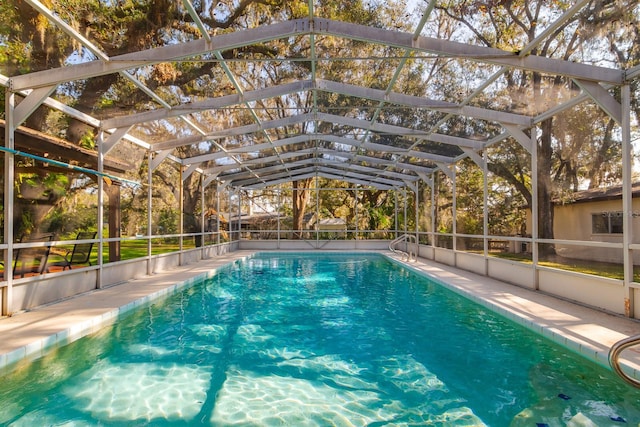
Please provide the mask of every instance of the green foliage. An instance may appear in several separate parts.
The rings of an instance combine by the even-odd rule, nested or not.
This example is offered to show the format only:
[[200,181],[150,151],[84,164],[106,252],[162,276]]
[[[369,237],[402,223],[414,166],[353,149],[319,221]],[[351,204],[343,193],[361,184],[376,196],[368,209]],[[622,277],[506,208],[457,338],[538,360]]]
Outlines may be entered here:
[[87,149],[94,149],[96,148],[95,137],[94,133],[92,130],[88,130],[83,136],[81,140],[79,145]]
[[[22,21],[19,16],[18,9],[13,1],[4,1],[0,3],[0,73],[11,76],[29,71],[29,58],[31,49],[31,45],[21,42],[16,35],[22,30]],[[0,105],[0,109],[4,111],[4,102]]]
[[30,235],[36,228],[36,224],[33,218],[32,212],[25,210],[20,213],[19,221],[14,224],[14,235],[17,239],[25,235]]
[[179,214],[176,210],[170,209],[164,209],[159,212],[159,216],[157,222],[158,230],[158,234],[174,234],[178,232],[178,226]]
[[458,208],[456,212],[457,228],[457,233],[483,235],[483,204],[479,201],[483,201],[483,187],[484,183],[482,170],[470,160],[467,159],[458,163],[458,170],[456,175],[457,203]]
[[47,173],[42,182],[47,189],[52,193],[57,196],[64,196],[66,193],[69,186],[70,182],[69,176],[59,173]]
[[[199,38],[200,34],[180,3],[163,0],[50,0],[45,3],[75,29],[103,48],[109,56]],[[620,181],[620,147],[616,129],[597,108],[581,106],[563,114],[541,141],[553,149],[543,173],[553,178],[553,187],[541,189],[542,196],[563,195],[575,190],[584,182],[602,185]],[[571,1],[487,1],[460,0],[440,2],[427,30],[446,38],[468,37],[473,42],[517,52],[539,34],[539,30],[570,7]],[[635,65],[640,61],[637,39],[627,34],[637,34],[637,3],[608,2],[585,10],[558,28],[553,38],[537,47],[535,54],[570,58],[582,55],[598,63],[611,60],[592,56],[596,48],[607,45],[620,63]],[[64,63],[80,46],[40,16],[21,14],[23,1],[0,2],[0,73],[13,75]],[[519,229],[524,205],[531,204],[531,170],[526,152],[514,141],[491,149],[490,230],[509,235]],[[165,63],[136,70],[136,76],[173,106],[186,98],[194,101],[235,92],[219,63],[196,60],[187,62]],[[535,115],[545,103],[576,96],[572,82],[526,72],[507,72],[473,101],[471,105]],[[392,89],[437,99],[464,99],[484,77],[485,69],[453,60],[408,60]],[[245,2],[202,2],[198,9],[205,25],[213,31],[230,32],[271,22],[309,16],[309,1],[262,0]],[[55,96],[74,100],[77,108],[105,117],[119,114],[126,109],[141,111],[158,106],[128,80],[116,75],[113,79],[94,79],[66,85]],[[312,3],[318,16],[380,27],[411,31],[405,5],[397,1],[323,0]],[[353,219],[357,208],[362,228],[376,229],[392,227],[393,198],[373,198],[362,192],[358,201],[344,183],[333,182],[325,184],[346,189],[321,193],[320,208],[322,215]],[[328,80],[354,82],[385,91],[398,62],[365,60],[317,62],[318,75]],[[258,66],[229,60],[230,67],[245,89],[273,86],[299,78],[309,78],[311,63],[297,62],[287,66],[272,61]],[[457,182],[458,198],[457,227],[459,232],[478,233],[481,229],[481,176],[476,166],[461,164]],[[176,172],[163,167],[154,172],[154,216],[165,233],[177,231]],[[318,58],[396,56],[403,53],[388,47],[332,37],[315,38]],[[256,57],[298,57],[307,53],[307,36],[223,52],[228,60]],[[46,195],[54,205],[76,182],[64,174],[18,175],[18,181]],[[503,131],[500,125],[453,116],[433,131],[462,137],[484,136],[488,139]],[[384,108],[377,119],[383,122],[428,130],[443,117],[432,112],[398,108]],[[379,103],[362,99],[356,109],[352,97],[316,91],[319,108],[366,118]],[[308,111],[311,98],[298,94],[255,102],[268,118],[288,117],[293,109]],[[222,115],[217,112],[194,113],[195,117],[215,130],[255,121],[249,112]],[[167,140],[193,131],[176,119],[171,130],[151,122],[135,131],[154,141]],[[138,193],[123,203],[123,222],[133,226],[146,223],[145,192]],[[452,230],[451,193],[442,186],[438,191],[437,229]],[[70,123],[59,113],[46,112],[46,118],[33,121],[50,133],[63,137]],[[197,212],[200,187],[193,175],[183,187],[186,212]],[[453,157],[463,153],[458,146],[421,141],[416,149]],[[56,212],[51,215],[52,227],[84,227],[83,222]],[[368,141],[389,146],[402,146],[407,143],[403,138],[371,133]],[[95,149],[94,131],[78,131],[73,141],[86,148]],[[204,145],[180,148],[177,156],[185,158],[211,150]],[[617,30],[588,41],[597,23],[605,22]],[[348,127],[323,122],[321,132],[343,135],[351,131]],[[39,216],[25,211],[23,224],[32,229]],[[307,130],[302,128],[272,131],[279,137]],[[411,225],[416,202],[408,198],[408,221]],[[247,141],[227,139],[228,148],[242,145]],[[146,181],[146,171],[141,167],[139,178]],[[290,216],[292,209],[283,205],[283,213]],[[222,18],[213,15],[216,8],[223,11]],[[629,33],[619,30],[630,23]],[[0,102],[0,115],[4,110],[4,102]],[[633,106],[640,105],[635,96]]]
[[29,59],[31,51],[30,50],[30,46],[14,41],[9,40],[3,41],[0,40],[0,71],[4,74],[22,74],[30,71]]
[[77,207],[71,211],[58,207],[50,212],[46,219],[49,223],[48,231],[56,233],[62,240],[63,237],[74,238],[77,232],[95,230],[97,224],[96,217],[97,210],[95,206],[82,205]]
[[368,211],[369,221],[369,225],[368,229],[375,230],[384,230],[393,229],[394,225],[393,220],[393,216],[384,211],[387,209],[381,208],[369,207]]

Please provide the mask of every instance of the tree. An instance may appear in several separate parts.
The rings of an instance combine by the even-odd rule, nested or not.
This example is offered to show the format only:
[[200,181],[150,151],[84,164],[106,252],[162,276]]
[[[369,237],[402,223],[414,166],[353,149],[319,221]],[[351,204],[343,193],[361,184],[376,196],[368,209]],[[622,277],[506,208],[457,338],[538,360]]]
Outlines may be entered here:
[[[68,0],[52,0],[46,4],[70,25],[110,56],[200,37],[191,17],[177,2],[162,0],[121,1],[111,2]],[[95,59],[94,55],[67,36],[34,9],[26,2],[11,2],[0,4],[0,72],[8,76],[62,66],[66,62],[85,61]],[[159,106],[129,80],[118,74],[108,75],[64,84],[59,87],[55,95],[78,110],[99,117],[119,116],[124,108],[144,110]],[[196,63],[162,63],[150,69],[138,70],[132,74],[168,103],[173,105],[175,99],[185,96],[213,96],[223,94],[221,80],[227,80],[219,64],[205,61]],[[256,0],[227,5],[223,3],[199,4],[199,18],[213,31],[260,24],[260,20],[269,15],[287,13],[303,3],[298,1]],[[26,125],[31,128],[48,132],[79,144],[97,134],[87,124],[41,106],[27,120]],[[195,212],[198,203],[199,181],[198,176],[190,176],[185,183],[185,212]],[[274,53],[258,45],[222,53],[226,59],[249,52]],[[189,147],[178,149],[185,156],[199,154],[199,149]],[[67,190],[55,194],[59,198],[75,187],[73,181],[68,181]],[[195,231],[193,216],[188,216],[186,224],[189,231]],[[147,136],[153,136],[156,130],[138,129]],[[0,107],[0,113],[4,113],[4,101]],[[51,206],[58,204],[56,199],[50,201]]]
[[[540,28],[544,28],[551,20],[555,19],[571,5],[568,1],[548,2],[533,0],[518,1],[489,1],[483,2],[461,1],[447,7],[438,7],[441,13],[456,22],[463,25],[466,30],[465,36],[472,41],[488,46],[511,50],[515,53],[535,40]],[[584,164],[577,164],[587,158],[578,154],[585,151],[593,139],[580,137],[575,127],[562,126],[558,118],[550,117],[544,119],[537,128],[538,201],[539,237],[553,239],[553,202],[565,188],[577,189],[580,180],[579,171],[584,170]],[[552,34],[531,50],[531,54],[570,60],[575,57],[588,58],[597,63],[604,58],[593,58],[593,52],[606,52],[596,36],[607,27],[604,22],[620,22],[637,28],[638,18],[634,12],[637,2],[622,3],[612,2],[593,2],[560,25]],[[504,86],[501,93],[486,93],[478,99],[489,105],[499,99],[506,101],[499,107],[536,116],[557,102],[577,94],[577,88],[572,82],[561,76],[545,76],[540,73],[508,70],[503,75]],[[488,169],[512,184],[532,206],[530,184],[526,178],[526,168],[521,161],[502,162],[512,156],[503,153],[492,159]],[[598,170],[594,170],[589,178],[595,183],[600,182],[601,170],[612,169],[608,165],[613,161],[619,161],[619,157],[608,155],[617,152],[609,149],[612,145],[612,136],[607,123],[604,135],[600,137],[601,149],[596,155]],[[588,115],[576,115],[580,109],[563,114],[574,114],[573,120],[594,125]],[[630,39],[616,42],[608,35],[610,52],[615,52]]]

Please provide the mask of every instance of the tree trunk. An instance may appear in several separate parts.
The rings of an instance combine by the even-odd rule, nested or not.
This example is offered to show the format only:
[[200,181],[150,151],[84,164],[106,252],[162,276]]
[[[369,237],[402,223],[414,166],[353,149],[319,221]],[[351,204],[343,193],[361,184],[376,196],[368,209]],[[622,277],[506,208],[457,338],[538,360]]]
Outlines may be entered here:
[[[551,172],[552,166],[552,155],[553,151],[552,144],[552,134],[553,118],[549,118],[542,122],[540,127],[542,132],[540,139],[538,153],[538,194],[537,198],[538,206],[538,221],[539,237],[543,239],[553,239],[554,235],[553,228],[554,214],[553,210]],[[540,255],[551,255],[555,253],[555,248],[551,245],[540,245]]]
[[432,190],[434,193],[434,203],[433,212],[434,218],[432,222],[434,229],[432,229],[432,247],[439,247],[439,234],[435,231],[439,231],[440,203],[439,204],[440,190],[440,186],[441,182],[440,177],[440,173],[433,173],[433,186]]
[[293,181],[293,220],[294,238],[302,239],[302,231],[304,227],[304,218],[307,204],[310,198],[310,194],[309,187],[312,180],[310,178],[305,180]]
[[[198,212],[198,207],[200,200],[201,191],[200,182],[197,174],[193,174],[182,183],[183,187],[183,207],[184,233],[200,233],[201,229],[201,216]],[[200,247],[202,244],[202,240],[200,235],[194,237],[196,247]]]

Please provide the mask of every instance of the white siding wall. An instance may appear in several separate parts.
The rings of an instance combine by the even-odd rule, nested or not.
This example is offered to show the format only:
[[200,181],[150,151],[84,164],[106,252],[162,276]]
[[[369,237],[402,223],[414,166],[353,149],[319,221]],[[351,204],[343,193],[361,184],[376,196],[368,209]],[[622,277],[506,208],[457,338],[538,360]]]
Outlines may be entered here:
[[[554,230],[554,238],[564,240],[575,240],[622,243],[623,234],[592,234],[592,214],[599,214],[605,212],[618,212],[622,210],[622,200],[611,200],[569,204],[555,207]],[[584,246],[564,245],[557,244],[556,249],[558,254],[570,258],[584,259],[588,260],[621,263],[623,262],[623,253],[621,249],[607,248],[592,248]],[[634,242],[640,242],[640,216],[632,217],[633,231],[635,237]],[[640,199],[633,199],[633,211],[640,213]],[[640,263],[640,250],[634,254],[634,263]]]

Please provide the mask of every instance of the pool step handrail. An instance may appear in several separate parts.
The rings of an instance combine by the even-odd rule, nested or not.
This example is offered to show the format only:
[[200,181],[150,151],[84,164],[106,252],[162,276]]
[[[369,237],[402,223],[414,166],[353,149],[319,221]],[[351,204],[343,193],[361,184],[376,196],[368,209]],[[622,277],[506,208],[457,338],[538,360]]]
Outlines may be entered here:
[[[394,253],[402,254],[404,260],[406,257],[406,261],[417,260],[417,251],[412,251],[412,245],[409,243],[413,243],[413,246],[418,247],[416,235],[407,234],[403,234],[390,242],[389,246],[389,250]],[[395,247],[400,243],[405,243],[405,252]]]
[[635,346],[640,345],[640,335],[635,335],[623,339],[615,343],[611,348],[609,352],[609,358],[608,356],[609,363],[612,368],[622,379],[636,388],[640,388],[640,380],[637,379],[624,372],[620,364],[619,358],[621,353],[628,348]]

